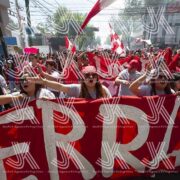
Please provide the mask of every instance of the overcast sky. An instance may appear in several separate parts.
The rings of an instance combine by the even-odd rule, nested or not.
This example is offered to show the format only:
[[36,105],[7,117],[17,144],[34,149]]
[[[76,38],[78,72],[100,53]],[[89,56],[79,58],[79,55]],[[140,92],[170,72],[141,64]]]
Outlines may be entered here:
[[[46,13],[42,12],[39,8],[35,8],[35,4],[38,2],[45,6],[46,7],[51,11],[50,14],[56,10],[58,6],[58,4],[66,7],[74,12],[80,12],[86,14],[89,12],[96,2],[98,0],[30,0],[31,19],[32,23],[34,26],[41,22],[45,22],[46,17]],[[95,27],[99,27],[99,32],[96,33],[96,36],[100,36],[102,40],[103,43],[109,34],[109,30],[108,23],[112,15],[115,16],[118,14],[119,10],[123,8],[124,7],[123,2],[123,0],[118,0],[104,10],[103,10],[90,21],[90,24],[94,25]],[[24,7],[24,0],[18,0],[21,7]],[[11,4],[11,9],[15,8],[14,7],[14,0],[10,0]],[[25,9],[20,12],[22,16],[26,16],[25,11]]]

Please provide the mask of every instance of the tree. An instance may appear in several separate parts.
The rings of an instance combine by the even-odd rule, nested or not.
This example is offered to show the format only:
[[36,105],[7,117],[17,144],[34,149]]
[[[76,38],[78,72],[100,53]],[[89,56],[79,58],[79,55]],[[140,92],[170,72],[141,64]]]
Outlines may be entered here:
[[39,23],[38,24],[36,27],[38,31],[42,34],[50,33],[49,32],[47,24]]
[[74,40],[79,49],[85,49],[89,46],[93,46],[96,40],[94,31],[92,26],[88,25],[82,34],[77,37],[78,33],[79,33],[80,27],[83,22],[86,16],[80,13],[76,13],[72,12],[65,7],[59,7],[57,11],[54,14],[52,19],[49,19],[49,23],[54,30],[56,35],[57,36],[63,39],[61,40],[63,41],[64,36],[68,36],[70,40]]

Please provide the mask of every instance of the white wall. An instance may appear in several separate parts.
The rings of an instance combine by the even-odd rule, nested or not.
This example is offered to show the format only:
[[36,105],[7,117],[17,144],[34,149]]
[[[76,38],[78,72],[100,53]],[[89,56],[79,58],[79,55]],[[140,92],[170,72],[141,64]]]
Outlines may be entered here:
[[20,39],[20,35],[19,31],[11,31],[12,37],[16,37],[17,42],[17,46],[20,47],[21,47]]

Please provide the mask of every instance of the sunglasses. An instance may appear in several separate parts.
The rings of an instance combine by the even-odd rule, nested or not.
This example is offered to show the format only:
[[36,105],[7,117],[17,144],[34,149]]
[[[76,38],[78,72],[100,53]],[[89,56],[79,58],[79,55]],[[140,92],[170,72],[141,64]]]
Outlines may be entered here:
[[157,77],[160,79],[167,79],[166,76],[160,75]]
[[45,64],[47,65],[45,66],[51,65],[49,66],[54,66],[56,64],[52,62],[53,63],[50,62]]
[[85,78],[97,78],[97,74],[93,73],[87,73],[86,75],[85,73]]
[[26,78],[25,77],[21,77],[19,81],[20,81],[21,84],[23,84],[27,82]]

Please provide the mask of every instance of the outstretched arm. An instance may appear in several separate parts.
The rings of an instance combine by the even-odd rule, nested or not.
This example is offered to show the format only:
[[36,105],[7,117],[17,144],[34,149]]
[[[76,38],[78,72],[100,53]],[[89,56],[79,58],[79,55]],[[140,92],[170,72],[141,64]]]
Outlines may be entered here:
[[47,73],[43,71],[41,66],[37,65],[38,69],[39,72],[41,76],[51,81],[58,81],[58,79]]
[[129,87],[132,92],[136,95],[139,95],[140,93],[140,88],[139,88],[142,83],[143,82],[144,82],[149,72],[151,71],[152,67],[150,63],[148,63],[146,68],[146,72],[141,76],[133,82],[131,83]]
[[47,79],[47,80],[54,81],[58,81],[58,79],[49,74],[45,72],[42,72],[43,77]]
[[26,79],[32,83],[39,84],[49,87],[60,92],[68,93],[69,89],[69,87],[67,87],[64,85],[60,83],[53,81],[49,81],[51,80],[44,79],[40,77],[27,77]]
[[0,105],[8,104],[12,102],[14,98],[15,101],[16,97],[18,99],[20,99],[24,96],[22,94],[16,95],[18,96],[13,96],[10,94],[8,95],[1,95],[0,98]]

